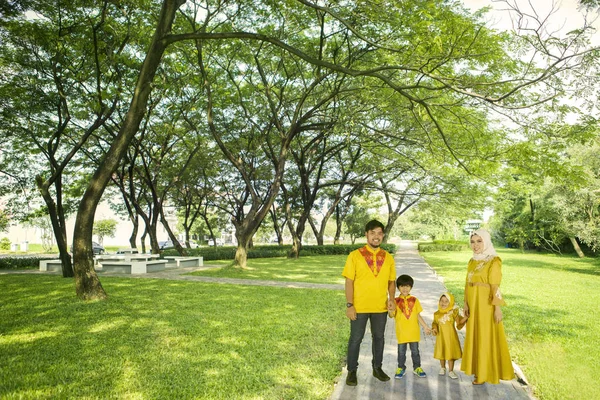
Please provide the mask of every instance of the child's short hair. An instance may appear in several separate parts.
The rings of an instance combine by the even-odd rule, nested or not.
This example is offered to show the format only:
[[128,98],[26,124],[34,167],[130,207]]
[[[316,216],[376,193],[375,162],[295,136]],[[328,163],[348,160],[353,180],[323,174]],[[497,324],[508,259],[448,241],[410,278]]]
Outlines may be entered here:
[[412,277],[404,274],[399,276],[396,281],[396,287],[398,288],[401,286],[405,286],[407,285],[411,287],[412,288],[414,284],[414,281]]

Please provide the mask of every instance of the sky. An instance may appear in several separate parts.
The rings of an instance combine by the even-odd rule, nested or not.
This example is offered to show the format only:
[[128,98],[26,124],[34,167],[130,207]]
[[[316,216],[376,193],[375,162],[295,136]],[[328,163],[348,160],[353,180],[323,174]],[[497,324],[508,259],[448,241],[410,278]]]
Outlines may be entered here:
[[[576,0],[509,0],[512,4],[517,3],[522,12],[533,13],[533,9],[542,18],[548,16],[553,6],[559,10],[549,17],[548,26],[550,30],[557,30],[565,33],[573,29],[581,26],[584,20],[584,16],[585,10],[578,10],[579,2]],[[505,11],[507,7],[505,2],[501,1],[483,0],[462,0],[463,4],[468,8],[473,11],[480,9],[486,6],[492,6],[494,10],[488,13],[488,18],[492,26],[501,30],[508,30],[512,29],[512,21],[509,12]],[[594,13],[588,13],[588,20],[596,20],[591,24],[600,32],[600,20]],[[600,45],[600,33],[596,32],[591,42],[596,45]]]

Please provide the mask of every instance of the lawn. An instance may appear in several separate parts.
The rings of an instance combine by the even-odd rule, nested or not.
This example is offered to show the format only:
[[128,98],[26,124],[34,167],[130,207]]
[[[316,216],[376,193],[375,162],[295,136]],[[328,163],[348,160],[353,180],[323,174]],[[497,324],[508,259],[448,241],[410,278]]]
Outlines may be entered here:
[[294,289],[172,281],[103,277],[102,282],[109,295],[108,301],[84,303],[75,298],[72,280],[46,275],[2,275],[0,282],[0,399],[111,398],[144,399],[322,399],[328,397],[343,366],[349,329],[346,318],[339,305],[345,302],[343,291]]
[[248,269],[242,270],[235,268],[226,267],[231,264],[231,260],[208,261],[206,264],[222,266],[224,268],[219,268],[194,272],[190,275],[217,277],[237,278],[259,280],[298,281],[314,283],[344,284],[344,279],[341,274],[344,267],[347,255],[324,255],[320,256],[304,256],[298,259],[290,259],[285,257],[248,259],[247,264]]
[[[585,399],[598,398],[600,391],[597,368],[600,363],[600,332],[596,318],[600,302],[600,259],[580,259],[568,256],[545,255],[534,253],[522,253],[516,250],[502,249],[497,252],[503,260],[503,279],[501,288],[508,305],[503,309],[511,356],[523,369],[537,396],[542,399]],[[457,304],[462,305],[467,262],[471,252],[426,252],[421,254],[432,267],[444,278],[447,288],[457,296]]]

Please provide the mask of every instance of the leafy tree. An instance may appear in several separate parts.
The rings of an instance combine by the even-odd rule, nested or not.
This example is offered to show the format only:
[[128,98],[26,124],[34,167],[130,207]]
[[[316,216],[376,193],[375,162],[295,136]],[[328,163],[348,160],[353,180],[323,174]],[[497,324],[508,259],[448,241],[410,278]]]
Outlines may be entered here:
[[0,209],[0,232],[6,232],[8,229],[10,223],[10,219],[9,217],[4,210]]
[[114,237],[115,233],[116,233],[117,221],[113,219],[103,219],[101,220],[95,221],[93,230],[93,234],[97,236],[100,244],[103,244],[104,237]]

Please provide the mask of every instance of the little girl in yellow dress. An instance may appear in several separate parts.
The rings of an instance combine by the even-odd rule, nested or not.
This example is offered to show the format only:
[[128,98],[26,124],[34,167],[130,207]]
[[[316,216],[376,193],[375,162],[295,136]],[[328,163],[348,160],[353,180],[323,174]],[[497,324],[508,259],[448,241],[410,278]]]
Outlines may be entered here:
[[434,350],[434,358],[440,360],[440,370],[439,375],[446,375],[446,360],[448,363],[448,376],[452,379],[457,379],[458,377],[454,371],[455,360],[462,358],[462,353],[458,336],[457,329],[461,329],[467,321],[467,317],[461,316],[458,308],[454,308],[454,296],[449,293],[445,293],[439,298],[438,309],[434,314],[432,326],[432,333],[436,336],[436,340]]

